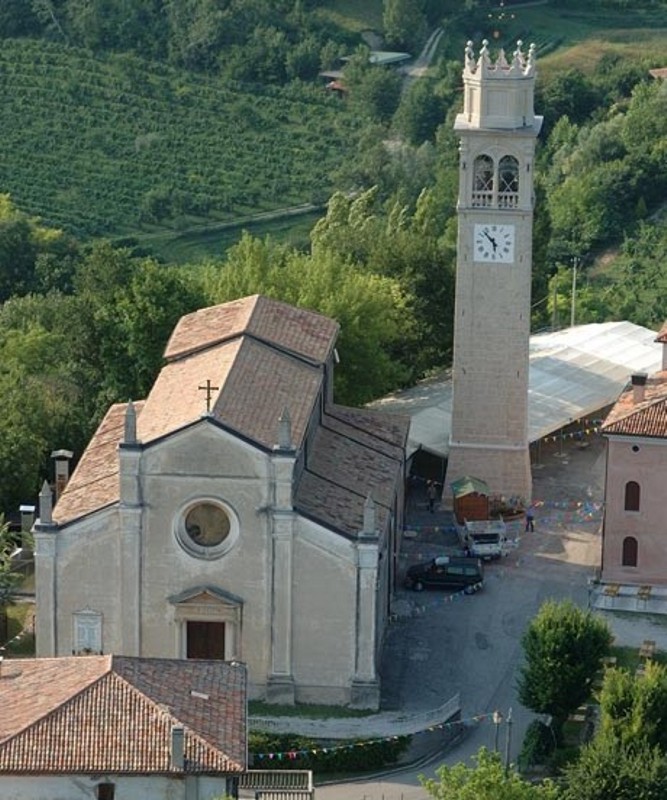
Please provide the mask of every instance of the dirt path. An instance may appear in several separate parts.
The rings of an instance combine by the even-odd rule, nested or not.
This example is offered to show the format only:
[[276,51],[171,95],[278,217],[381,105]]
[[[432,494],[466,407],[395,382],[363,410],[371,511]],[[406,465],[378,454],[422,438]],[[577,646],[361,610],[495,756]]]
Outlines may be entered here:
[[400,70],[404,77],[402,91],[405,92],[415,79],[422,77],[427,73],[435,56],[441,38],[444,33],[444,29],[439,27],[432,32],[425,44],[420,54],[414,62]]

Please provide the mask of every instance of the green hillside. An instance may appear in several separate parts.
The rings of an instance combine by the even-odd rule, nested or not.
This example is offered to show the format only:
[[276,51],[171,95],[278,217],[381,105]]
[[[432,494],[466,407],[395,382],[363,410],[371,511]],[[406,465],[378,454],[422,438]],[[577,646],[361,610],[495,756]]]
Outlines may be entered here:
[[253,213],[325,199],[331,186],[329,174],[354,146],[357,124],[336,99],[326,96],[320,87],[230,87],[217,79],[126,56],[93,57],[86,51],[51,43],[26,40],[5,40],[0,51],[0,127],[3,133],[0,154],[0,191],[9,192],[19,208],[81,235],[129,235],[172,227],[177,230],[201,223],[229,220]]

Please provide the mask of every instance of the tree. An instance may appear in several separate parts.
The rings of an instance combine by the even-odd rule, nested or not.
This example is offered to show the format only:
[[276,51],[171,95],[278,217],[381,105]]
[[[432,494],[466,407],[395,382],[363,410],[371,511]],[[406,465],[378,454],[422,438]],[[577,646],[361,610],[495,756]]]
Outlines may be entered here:
[[578,759],[566,768],[564,779],[565,785],[561,800],[636,800],[663,800],[667,795],[667,761],[658,748],[652,748],[641,740],[633,747],[625,746],[613,737],[598,734],[591,744],[584,747]]
[[410,144],[418,145],[427,140],[434,140],[437,127],[443,122],[445,111],[442,99],[435,94],[435,81],[423,78],[413,82],[406,91],[402,94],[399,106],[394,117],[394,125],[400,133]]
[[0,513],[0,644],[4,644],[8,637],[7,614],[7,606],[12,605],[17,590],[22,580],[21,575],[14,570],[11,559],[15,546],[8,523],[4,521],[4,516]]
[[612,638],[608,625],[588,611],[583,611],[569,601],[560,603],[549,601],[544,603],[522,638],[525,660],[518,683],[519,699],[525,706],[538,713],[551,714],[557,736],[567,715],[588,698],[595,673],[599,670],[602,658],[608,653]]
[[667,754],[667,728],[663,722],[667,717],[667,669],[660,664],[648,662],[643,676],[638,677],[632,676],[625,670],[611,669],[606,672],[600,696],[601,734],[613,738],[624,746],[632,748],[644,741],[649,748],[658,747],[663,754]]
[[430,796],[438,800],[556,800],[558,796],[557,788],[549,779],[538,785],[530,784],[522,779],[514,769],[505,770],[499,755],[482,748],[474,759],[476,763],[476,767],[469,767],[462,763],[452,766],[442,765],[436,772],[439,780],[427,779],[420,775],[420,781]]
[[393,348],[409,336],[414,322],[408,297],[398,281],[357,268],[349,259],[331,251],[314,252],[311,257],[268,239],[256,239],[246,232],[239,243],[229,251],[225,263],[208,266],[204,280],[208,302],[219,303],[255,293],[260,293],[297,306],[315,310],[337,320],[342,328],[337,347],[341,360],[335,374],[336,399],[343,403],[360,404],[383,394],[406,381],[409,374],[404,365],[393,357]]
[[383,26],[387,44],[393,47],[405,47],[409,49],[417,47],[426,29],[426,20],[423,10],[423,0],[383,0]]
[[353,261],[360,268],[398,280],[409,300],[414,323],[395,355],[408,367],[413,379],[422,375],[425,371],[448,362],[452,340],[454,291],[454,254],[444,237],[446,215],[434,190],[422,190],[414,207],[394,197],[384,204],[379,201],[380,191],[375,187],[355,197],[336,193],[330,200],[326,216],[316,223],[311,235],[313,254],[328,250]]
[[557,73],[550,79],[537,82],[535,107],[540,109],[545,118],[545,133],[551,129],[561,117],[567,116],[571,122],[578,124],[586,120],[599,104],[600,96],[591,79],[584,75],[579,69],[573,68]]
[[75,279],[77,313],[72,322],[73,335],[77,344],[76,358],[81,368],[80,378],[88,402],[92,403],[95,417],[104,412],[110,403],[145,396],[162,365],[162,353],[172,329],[181,316],[202,306],[205,302],[194,281],[190,280],[186,271],[159,265],[150,259],[135,257],[129,249],[113,247],[109,242],[101,241],[94,244],[79,265]]
[[367,47],[360,46],[348,62],[344,70],[344,80],[349,92],[350,103],[359,114],[385,124],[390,121],[397,108],[400,101],[402,81],[398,73],[391,69],[378,65],[369,64],[369,51]]

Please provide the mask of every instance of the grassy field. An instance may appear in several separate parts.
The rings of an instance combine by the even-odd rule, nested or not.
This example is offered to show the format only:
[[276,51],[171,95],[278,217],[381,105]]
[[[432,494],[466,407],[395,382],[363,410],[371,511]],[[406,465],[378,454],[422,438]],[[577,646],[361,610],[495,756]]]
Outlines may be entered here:
[[583,3],[581,11],[559,9],[556,4],[515,9],[515,19],[498,29],[499,35],[497,42],[508,50],[512,49],[517,39],[522,39],[527,44],[533,42],[538,46],[539,67],[542,74],[548,75],[554,72],[573,67],[585,71],[592,71],[605,53],[615,52],[629,58],[663,57],[667,61],[667,10],[627,10],[622,12],[598,14],[586,10]]
[[222,260],[227,249],[237,243],[246,229],[254,236],[262,238],[267,236],[301,250],[307,249],[310,241],[309,236],[313,226],[325,211],[315,211],[295,217],[291,216],[280,219],[258,221],[220,230],[206,230],[177,234],[166,232],[161,236],[152,238],[148,241],[137,239],[137,243],[144,249],[148,250],[164,261],[180,264]]
[[355,33],[371,29],[378,32],[382,31],[383,4],[382,0],[329,0],[324,8],[320,9],[318,13],[330,20],[338,26],[350,32]]

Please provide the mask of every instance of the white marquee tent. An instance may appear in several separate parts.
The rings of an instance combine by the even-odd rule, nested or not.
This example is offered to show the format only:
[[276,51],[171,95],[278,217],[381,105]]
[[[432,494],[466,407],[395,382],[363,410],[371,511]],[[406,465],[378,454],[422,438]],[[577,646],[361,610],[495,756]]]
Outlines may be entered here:
[[[634,372],[654,373],[662,368],[662,345],[655,342],[656,332],[628,322],[610,322],[577,326],[555,332],[532,335],[530,341],[529,407],[529,439],[533,442],[579,419],[588,417],[615,401]],[[441,457],[447,457],[451,420],[452,391],[451,374],[446,374],[426,380],[409,389],[395,393],[372,404],[385,410],[410,416],[411,422],[407,451],[409,457],[420,448]]]

